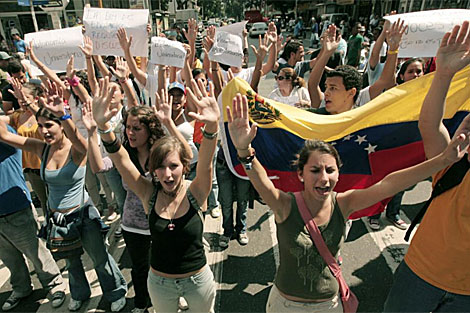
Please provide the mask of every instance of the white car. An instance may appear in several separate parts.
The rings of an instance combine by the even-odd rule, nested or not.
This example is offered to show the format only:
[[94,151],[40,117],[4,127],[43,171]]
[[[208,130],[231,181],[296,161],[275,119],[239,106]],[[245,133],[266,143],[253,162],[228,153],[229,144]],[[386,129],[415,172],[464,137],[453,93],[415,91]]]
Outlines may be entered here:
[[264,22],[256,22],[258,23],[254,23],[249,32],[249,36],[252,37],[256,37],[259,35],[263,35],[267,32],[268,28],[267,24]]

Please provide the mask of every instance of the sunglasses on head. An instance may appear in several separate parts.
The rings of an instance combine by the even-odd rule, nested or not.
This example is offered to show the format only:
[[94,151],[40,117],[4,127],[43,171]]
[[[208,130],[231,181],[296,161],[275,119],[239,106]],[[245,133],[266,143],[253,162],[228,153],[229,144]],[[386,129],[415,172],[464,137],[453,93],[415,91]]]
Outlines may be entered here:
[[283,79],[289,80],[293,77],[289,76],[282,76],[278,75],[277,77],[276,75],[276,79],[280,81],[285,80]]

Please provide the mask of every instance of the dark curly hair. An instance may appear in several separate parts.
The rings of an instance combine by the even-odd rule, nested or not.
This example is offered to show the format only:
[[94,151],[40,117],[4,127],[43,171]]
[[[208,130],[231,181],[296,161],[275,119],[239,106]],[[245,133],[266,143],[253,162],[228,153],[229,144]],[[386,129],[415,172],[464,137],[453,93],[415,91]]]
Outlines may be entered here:
[[354,101],[356,101],[358,97],[363,84],[363,80],[362,76],[358,70],[351,66],[347,65],[340,65],[333,70],[326,73],[327,77],[342,77],[344,86],[346,90],[349,90],[356,87],[356,93],[354,97]]
[[338,151],[330,144],[321,140],[314,139],[310,139],[305,141],[304,145],[297,156],[297,159],[292,164],[297,167],[298,170],[302,172],[306,163],[307,163],[311,153],[315,151],[318,151],[322,153],[328,154],[334,157],[336,161],[338,168],[342,167],[342,163]]
[[56,123],[60,125],[61,125],[61,120],[57,117],[51,113],[51,112],[44,108],[40,108],[35,114],[36,120],[39,120],[39,117],[43,117]]
[[[147,130],[149,134],[147,144],[149,151],[156,141],[165,136],[165,133],[160,122],[156,116],[151,108],[147,106],[136,106],[132,107],[126,111],[123,117],[123,123],[126,128],[129,115],[137,117]],[[140,166],[138,159],[138,154],[137,149],[130,146],[126,131],[124,133],[123,139],[123,144],[130,156],[132,160],[139,170]],[[146,168],[141,170],[147,170]]]

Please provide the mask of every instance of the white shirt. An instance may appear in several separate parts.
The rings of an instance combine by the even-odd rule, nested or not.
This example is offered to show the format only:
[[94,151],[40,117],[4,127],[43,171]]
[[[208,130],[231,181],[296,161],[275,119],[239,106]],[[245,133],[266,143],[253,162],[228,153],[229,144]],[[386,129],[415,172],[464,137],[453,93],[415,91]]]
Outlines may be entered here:
[[295,87],[294,87],[289,96],[283,96],[279,88],[276,89],[272,91],[268,97],[268,98],[276,101],[282,103],[287,104],[293,106],[297,106],[300,102],[300,100],[302,100],[310,102],[310,98],[309,93],[307,88],[303,87],[297,87],[299,86]]
[[[247,81],[250,85],[252,80],[255,67],[251,67],[246,69],[242,68],[239,73],[234,73],[234,77],[238,77],[245,80],[246,81]],[[223,77],[223,78],[226,82],[228,80],[228,76],[227,71],[221,70]]]

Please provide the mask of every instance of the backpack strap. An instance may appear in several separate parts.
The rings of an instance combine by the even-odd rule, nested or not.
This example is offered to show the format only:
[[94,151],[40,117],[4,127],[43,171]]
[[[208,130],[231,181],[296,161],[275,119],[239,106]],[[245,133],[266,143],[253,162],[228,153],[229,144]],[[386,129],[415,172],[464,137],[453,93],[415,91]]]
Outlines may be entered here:
[[161,188],[161,186],[160,182],[156,182],[154,185],[154,189],[151,197],[148,203],[149,205],[149,209],[148,216],[150,216],[150,214],[154,207],[156,202],[158,193]]
[[408,241],[410,237],[412,231],[416,226],[421,221],[424,216],[427,209],[433,200],[434,198],[460,184],[467,172],[470,167],[470,163],[468,160],[468,155],[466,154],[462,159],[452,165],[445,173],[437,182],[434,187],[430,198],[421,209],[415,217],[412,222],[406,233],[405,237],[405,241]]

